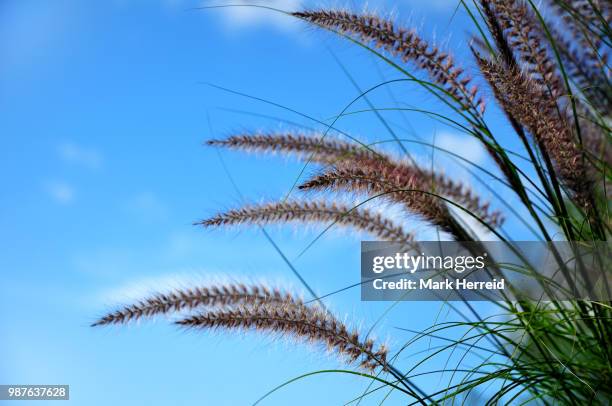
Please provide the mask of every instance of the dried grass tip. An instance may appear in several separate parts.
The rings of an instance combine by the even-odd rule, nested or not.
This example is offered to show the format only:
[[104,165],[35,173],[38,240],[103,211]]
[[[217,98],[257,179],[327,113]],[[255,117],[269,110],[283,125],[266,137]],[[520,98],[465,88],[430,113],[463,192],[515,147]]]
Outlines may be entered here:
[[360,367],[370,371],[380,368],[388,371],[386,348],[382,345],[374,350],[374,341],[370,339],[364,341],[360,339],[358,332],[349,330],[346,325],[316,304],[307,305],[293,294],[259,284],[244,284],[234,283],[199,287],[190,289],[176,290],[166,294],[157,294],[108,314],[91,325],[125,324],[130,321],[152,316],[170,313],[179,313],[185,310],[198,310],[196,314],[190,316],[184,315],[175,324],[187,328],[191,328],[234,331],[241,330],[254,330],[275,333],[281,336],[293,338],[316,344],[322,344],[349,363],[359,363]]
[[92,326],[100,326],[114,324],[123,324],[145,318],[204,307],[218,307],[245,304],[253,305],[261,303],[278,303],[298,305],[302,303],[301,299],[289,293],[276,289],[272,289],[260,284],[229,283],[216,285],[173,290],[167,293],[158,293],[130,305],[125,306],[104,316],[93,323]]
[[267,304],[253,306],[243,305],[232,309],[211,311],[196,315],[177,321],[177,325],[190,328],[234,331],[239,330],[248,331],[272,332],[284,337],[294,338],[306,342],[325,345],[329,351],[337,354],[349,363],[359,363],[360,367],[370,371],[380,368],[387,370],[387,348],[382,345],[374,350],[374,341],[370,339],[362,341],[356,331],[351,331],[341,322],[332,316],[319,310],[314,311],[306,305],[292,306],[286,306],[279,304]]

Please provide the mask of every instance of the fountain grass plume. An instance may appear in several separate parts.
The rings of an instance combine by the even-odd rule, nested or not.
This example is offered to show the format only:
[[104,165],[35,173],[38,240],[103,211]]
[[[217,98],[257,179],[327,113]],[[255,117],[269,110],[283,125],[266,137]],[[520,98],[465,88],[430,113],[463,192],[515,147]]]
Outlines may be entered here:
[[370,371],[380,368],[384,370],[388,369],[387,362],[387,350],[385,346],[380,346],[374,350],[374,341],[370,339],[361,340],[358,332],[349,330],[346,325],[327,313],[320,311],[313,311],[304,305],[296,306],[284,306],[280,304],[264,304],[262,305],[248,306],[242,305],[234,308],[208,311],[185,318],[176,322],[177,325],[187,328],[236,331],[237,330],[271,332],[281,336],[294,338],[303,341],[325,345],[329,351],[338,354],[349,363],[357,362],[360,367]]
[[300,157],[320,164],[339,164],[360,168],[371,165],[376,169],[384,167],[391,171],[398,171],[409,172],[422,179],[421,184],[428,184],[440,194],[463,206],[494,227],[502,226],[505,218],[499,210],[490,210],[488,202],[483,203],[478,195],[462,182],[453,179],[438,171],[433,171],[418,166],[411,162],[400,161],[385,153],[371,146],[364,146],[339,140],[335,138],[318,134],[309,135],[297,133],[254,133],[233,135],[225,139],[207,141],[208,145],[248,151],[275,152],[287,154],[296,154]]
[[469,88],[470,78],[463,74],[464,70],[455,63],[453,57],[448,53],[441,51],[437,46],[431,46],[424,40],[418,36],[414,30],[409,30],[397,25],[393,22],[382,18],[374,14],[356,14],[341,10],[334,10],[321,9],[295,12],[292,15],[318,25],[356,37],[365,43],[372,43],[377,47],[382,48],[394,56],[399,58],[406,62],[411,61],[428,74],[432,81],[443,87],[459,105],[462,109],[474,111],[477,115],[483,113],[485,108],[484,100],[478,96],[478,88],[473,85]]
[[[492,171],[474,163],[477,174],[488,177],[481,183],[517,220],[509,230],[502,228],[503,215],[462,182],[435,169],[418,166],[391,126],[368,99],[371,109],[407,154],[398,158],[352,138],[350,143],[322,133],[278,132],[238,133],[227,138],[207,141],[208,145],[239,150],[293,155],[324,167],[298,187],[302,192],[321,191],[333,195],[333,201],[314,199],[308,192],[297,198],[292,195],[279,202],[244,205],[195,223],[206,228],[255,224],[259,226],[280,223],[326,223],[355,228],[383,240],[418,245],[417,235],[402,222],[403,216],[374,212],[371,206],[388,201],[466,246],[478,243],[478,230],[464,218],[473,216],[498,240],[514,252],[514,232],[521,227],[543,242],[566,240],[576,245],[609,240],[612,229],[609,213],[611,114],[612,86],[606,56],[612,45],[612,8],[608,0],[549,0],[557,14],[535,5],[533,1],[480,0],[460,3],[474,23],[471,47],[482,78],[470,79],[452,56],[427,42],[410,29],[375,14],[326,9],[282,12],[338,34],[364,49],[443,104],[446,114],[409,108],[458,128],[480,141],[498,167]],[[387,387],[399,395],[409,395],[402,403],[419,404],[475,403],[473,393],[490,398],[477,404],[588,404],[609,405],[612,400],[612,309],[609,302],[578,300],[535,302],[508,299],[490,304],[500,311],[487,318],[466,300],[461,308],[447,304],[460,315],[460,321],[439,323],[415,336],[390,357],[384,347],[349,327],[316,302],[322,299],[309,285],[266,232],[266,236],[313,297],[312,303],[305,303],[296,295],[257,284],[213,284],[159,293],[120,308],[95,321],[94,326],[120,324],[161,315],[173,315],[176,324],[184,329],[266,333],[324,346],[350,363],[375,374],[342,370],[313,372],[348,372],[384,386],[367,389],[355,402]],[[477,79],[488,85],[517,137],[500,137],[500,122],[490,123]],[[430,347],[425,357],[401,370],[396,367],[410,358],[401,353],[416,341],[433,338],[443,340],[442,347]],[[445,388],[422,390],[413,379],[429,373],[451,378]],[[433,357],[447,353],[449,358],[442,370],[420,372]],[[334,202],[357,194],[367,198],[354,206]],[[551,282],[535,268],[528,274],[544,285]],[[450,365],[458,348],[468,348],[455,368]],[[484,360],[475,367],[465,367],[468,354]],[[569,265],[551,255],[563,272]],[[520,150],[509,144],[518,138]],[[299,185],[305,165],[293,185]],[[336,120],[326,130],[339,128]],[[406,322],[413,322],[408,308]],[[506,264],[511,270],[522,264]],[[349,289],[352,285],[323,297]]]
[[584,156],[569,126],[568,122],[559,116],[555,102],[548,97],[541,88],[531,81],[525,73],[518,69],[509,68],[498,61],[488,60],[477,55],[478,63],[483,74],[493,89],[495,94],[503,109],[513,116],[533,135],[543,151],[547,152],[553,158],[558,175],[565,184],[574,194],[579,204],[584,208],[588,208],[591,202],[592,182],[588,177],[585,165]]
[[459,226],[446,206],[431,192],[432,188],[426,184],[418,172],[412,171],[405,168],[367,165],[361,168],[347,165],[339,165],[333,169],[317,175],[300,185],[299,189],[304,191],[325,190],[330,190],[338,192],[364,193],[370,197],[383,197],[393,203],[399,204],[407,209],[411,213],[416,215],[450,233],[459,241],[465,241],[464,230]]
[[207,145],[224,147],[232,149],[259,152],[277,152],[287,154],[296,154],[301,158],[305,158],[318,163],[333,164],[340,161],[353,160],[357,162],[371,162],[386,161],[392,158],[385,154],[363,145],[343,141],[328,135],[316,134],[309,135],[300,133],[249,133],[245,134],[236,134],[224,139],[206,141]]
[[157,293],[109,313],[94,322],[91,326],[101,326],[115,324],[124,324],[141,319],[205,307],[218,307],[238,305],[253,305],[261,303],[277,303],[299,305],[303,303],[301,298],[276,288],[270,288],[262,284],[227,283],[207,286],[198,286],[191,288],[177,289],[164,293]]
[[194,223],[205,227],[230,226],[245,224],[263,224],[298,222],[305,223],[331,223],[332,225],[349,226],[368,233],[382,240],[397,242],[407,244],[414,242],[414,234],[406,232],[401,226],[396,224],[391,220],[369,210],[361,208],[356,208],[334,202],[330,203],[323,201],[286,201],[246,206],[218,214],[210,218]]

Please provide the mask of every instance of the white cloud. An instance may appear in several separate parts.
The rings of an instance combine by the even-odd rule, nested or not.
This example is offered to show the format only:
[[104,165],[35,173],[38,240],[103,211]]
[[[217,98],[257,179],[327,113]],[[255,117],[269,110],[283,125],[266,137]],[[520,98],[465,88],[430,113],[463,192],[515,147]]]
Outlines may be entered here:
[[456,207],[452,206],[451,210],[462,222],[466,224],[468,229],[472,231],[478,241],[498,241],[499,239],[491,230],[487,228],[479,221],[471,215],[460,209]]
[[[475,164],[482,164],[486,157],[486,153],[480,141],[473,137],[468,135],[457,135],[449,133],[443,133],[436,135],[435,140],[436,146],[454,153]],[[445,158],[449,155],[447,153],[441,152]]]
[[[233,5],[233,6],[221,8],[220,10],[227,24],[230,29],[236,29],[261,25],[272,26],[283,29],[288,29],[295,26],[295,20],[281,13],[272,10],[255,7],[251,7],[248,5],[254,5],[272,8],[287,11],[299,10],[301,8],[302,0],[235,0],[223,4]],[[207,1],[203,6],[210,5]]]
[[170,235],[168,242],[166,246],[168,256],[172,258],[186,258],[196,253],[201,249],[203,244],[202,233],[198,230],[194,230],[192,229],[190,233],[185,231],[175,232]]
[[122,285],[99,291],[94,297],[97,298],[96,302],[107,305],[121,303],[129,303],[160,292],[169,292],[179,289],[187,289],[199,286],[225,285],[233,283],[255,284],[262,285],[272,288],[282,288],[295,292],[298,296],[302,296],[304,291],[282,275],[275,274],[267,277],[257,276],[250,276],[238,273],[230,275],[225,272],[197,269],[191,269],[175,270],[152,276],[138,276],[125,281]]
[[[476,186],[480,186],[480,183],[474,184],[472,175],[468,172],[468,168],[472,171],[478,173],[478,169],[474,167],[469,163],[484,166],[488,155],[485,150],[480,141],[473,137],[466,134],[441,133],[434,138],[437,146],[460,156],[469,162],[455,160],[453,156],[441,151],[437,153],[437,157],[436,162],[445,174],[455,181],[460,181],[465,185],[475,190],[476,194],[486,198]],[[456,207],[451,206],[451,211],[464,222],[468,225],[469,229],[473,231],[480,240],[496,240],[495,236],[478,221],[464,211]]]
[[417,11],[451,11],[457,7],[460,3],[459,0],[409,0],[405,2],[402,4]]
[[459,0],[419,0],[418,3],[428,7],[432,9],[442,10],[446,10],[453,9],[457,8],[460,4]]
[[66,162],[90,168],[91,169],[98,169],[102,164],[102,156],[97,150],[77,145],[73,143],[63,143],[58,148],[58,152],[62,160]]
[[70,185],[62,181],[52,181],[47,183],[45,188],[50,196],[53,200],[60,204],[65,205],[72,203],[75,197],[75,192],[74,188]]
[[136,278],[129,281],[120,286],[111,288],[98,293],[98,298],[101,303],[115,303],[130,302],[161,291],[165,292],[194,285],[198,278],[191,273],[181,271],[162,275]]
[[138,194],[137,194],[128,199],[125,206],[126,210],[141,219],[146,220],[158,220],[166,216],[168,212],[166,205],[154,194],[149,192],[143,192]]

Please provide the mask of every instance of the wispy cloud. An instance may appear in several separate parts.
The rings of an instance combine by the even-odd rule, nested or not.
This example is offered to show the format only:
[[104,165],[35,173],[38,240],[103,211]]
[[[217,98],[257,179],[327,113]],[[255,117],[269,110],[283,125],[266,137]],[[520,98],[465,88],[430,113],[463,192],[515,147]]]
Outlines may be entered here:
[[[234,283],[259,284],[273,288],[282,286],[295,292],[299,295],[303,294],[302,289],[297,286],[283,275],[279,274],[271,274],[266,277],[234,273],[230,275],[225,272],[208,269],[195,268],[189,269],[168,270],[162,273],[151,276],[137,276],[125,280],[122,285],[100,290],[93,297],[98,304],[113,305],[111,304],[130,303],[159,292],[168,292],[178,289],[186,289],[198,286],[207,286]],[[92,297],[88,296],[90,302]]]
[[428,10],[438,11],[451,10],[455,8],[460,4],[459,0],[413,0],[409,2],[410,5],[421,8],[424,10],[430,9]]
[[130,302],[150,295],[157,292],[165,292],[177,289],[181,289],[200,284],[203,279],[197,271],[177,270],[155,276],[146,276],[136,277],[127,281],[122,285],[108,289],[104,289],[97,294],[99,303],[115,303]]
[[[450,133],[442,133],[435,136],[436,146],[454,153],[462,157],[475,164],[482,164],[486,157],[486,152],[478,139],[467,135],[458,135]],[[444,153],[445,158],[449,156]]]
[[[201,3],[202,7],[219,5],[224,6],[216,10],[222,15],[227,28],[232,31],[236,31],[247,28],[266,26],[286,30],[296,29],[301,24],[296,24],[296,20],[273,9],[291,12],[300,10],[307,6],[320,7],[325,7],[318,3],[306,0],[222,0],[218,2],[208,0]],[[439,13],[444,12],[451,12],[459,5],[459,0],[411,0],[401,4],[409,9],[418,11]],[[363,9],[376,11],[377,7],[368,6],[359,8],[359,2],[348,2],[354,5],[356,11]],[[387,4],[381,10],[396,8],[395,2],[380,2]],[[166,0],[175,2],[181,0]]]
[[[295,20],[285,15],[269,9],[265,9],[258,7],[250,7],[253,5],[267,7],[281,10],[290,11],[300,10],[302,4],[302,0],[234,0],[222,4],[233,5],[230,7],[225,7],[220,10],[226,22],[228,28],[235,30],[255,26],[272,26],[282,29],[289,29],[296,26]],[[202,6],[210,5],[212,3],[206,2]]]
[[[489,156],[479,140],[473,137],[464,134],[442,133],[436,136],[435,140],[437,146],[460,156],[469,162],[455,160],[451,155],[441,151],[436,154],[437,158],[436,161],[447,174],[453,179],[461,182],[465,185],[476,190],[480,196],[486,197],[488,195],[487,191],[482,189],[482,184],[475,182],[475,178],[468,172],[468,168],[475,173],[479,171],[468,163],[486,167],[487,156]],[[474,217],[455,207],[450,207],[454,214],[462,219],[477,236],[480,240],[496,240],[495,236],[478,221]]]
[[92,169],[97,169],[101,167],[103,160],[101,153],[95,149],[78,145],[70,142],[59,144],[58,151],[61,159],[66,162],[73,164],[78,165]]
[[158,196],[150,192],[143,192],[132,196],[127,201],[125,206],[126,210],[141,219],[147,221],[154,220],[158,220],[167,216],[168,212],[166,205],[161,200]]
[[56,202],[60,204],[65,205],[69,204],[73,202],[75,197],[75,190],[72,186],[67,183],[63,181],[50,181],[45,184],[45,189],[51,198]]

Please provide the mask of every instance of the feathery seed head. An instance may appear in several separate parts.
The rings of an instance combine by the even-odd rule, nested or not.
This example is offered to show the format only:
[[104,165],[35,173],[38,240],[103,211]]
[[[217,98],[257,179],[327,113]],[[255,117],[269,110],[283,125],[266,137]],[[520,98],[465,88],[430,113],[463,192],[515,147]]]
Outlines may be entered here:
[[[208,142],[212,145],[217,145],[246,150],[271,151],[281,151],[287,153],[296,153],[317,162],[328,164],[339,164],[356,167],[373,166],[374,169],[387,168],[387,172],[411,172],[415,178],[422,178],[428,189],[433,190],[461,205],[494,227],[500,226],[503,222],[503,218],[499,212],[491,212],[469,188],[459,182],[453,180],[442,174],[418,167],[407,162],[400,162],[385,154],[373,149],[327,137],[323,138],[314,135],[296,134],[274,134],[242,134],[233,136],[223,140],[215,140]],[[214,217],[198,224],[209,226],[255,221],[254,216],[258,216],[257,220],[265,222],[288,221],[293,219],[286,216],[294,215],[299,210],[295,207],[275,207],[271,205],[267,208],[258,207],[256,212],[247,206],[244,211],[234,210],[226,213],[221,217]],[[303,217],[305,213],[314,211],[302,209],[302,216],[294,217],[294,220],[309,221]],[[336,221],[327,214],[328,219],[321,219],[311,218],[310,221]],[[345,216],[345,224],[355,216]]]
[[484,111],[484,101],[476,96],[476,91],[470,91],[467,86],[467,82],[461,76],[463,70],[456,65],[453,59],[449,54],[441,52],[437,47],[431,46],[413,31],[400,27],[396,27],[394,23],[373,14],[355,14],[339,10],[326,10],[321,10],[293,12],[294,16],[329,29],[339,31],[346,35],[357,38],[367,44],[373,43],[375,47],[380,48],[401,59],[405,62],[412,61],[420,68],[427,72],[431,79],[452,96],[462,109],[477,112]]
[[306,158],[319,163],[332,164],[344,161],[355,161],[359,162],[370,161],[387,161],[389,157],[363,145],[343,141],[328,135],[316,134],[311,135],[287,133],[257,133],[253,134],[237,134],[222,140],[208,140],[207,145],[219,146],[248,151],[277,152],[297,155],[302,158]]
[[369,370],[374,370],[378,368],[387,369],[387,349],[382,346],[375,350],[373,340],[361,341],[357,332],[349,330],[346,325],[327,313],[311,309],[307,306],[284,306],[280,304],[266,304],[251,306],[239,306],[231,309],[215,310],[202,313],[177,321],[178,325],[188,328],[222,330],[249,330],[271,332],[284,336],[296,338],[308,342],[321,344],[341,356],[349,363],[359,362],[360,367]]
[[324,201],[291,201],[251,206],[247,206],[222,213],[211,218],[197,223],[206,227],[210,226],[233,225],[247,223],[262,224],[294,222],[315,222],[332,223],[342,226],[349,226],[371,234],[383,240],[405,243],[410,243],[414,241],[414,234],[405,232],[401,226],[396,225],[390,220],[378,213],[374,213],[367,209],[351,207],[336,203],[328,203]]
[[585,208],[589,206],[589,197],[592,186],[592,182],[587,174],[583,155],[566,121],[560,117],[554,101],[549,98],[540,87],[534,85],[524,73],[518,69],[509,69],[500,62],[485,59],[477,55],[477,59],[481,70],[487,80],[491,85],[497,98],[504,109],[519,121],[534,137],[539,144],[553,159],[559,176],[566,186],[574,192],[579,203]]
[[158,293],[130,305],[125,306],[104,316],[91,325],[96,326],[115,324],[123,324],[140,319],[186,310],[191,310],[202,307],[216,307],[243,304],[252,304],[268,302],[274,302],[290,304],[301,304],[302,300],[278,289],[270,289],[264,285],[235,283],[207,286],[202,286],[184,289],[178,289],[165,293]]
[[303,190],[315,190],[319,189],[341,190],[366,193],[371,196],[376,195],[383,195],[391,201],[404,205],[412,212],[420,215],[431,222],[449,231],[450,218],[451,216],[446,207],[441,204],[436,198],[426,192],[432,189],[425,185],[420,175],[406,167],[372,166],[356,167],[341,165],[332,170],[317,176],[298,187]]

